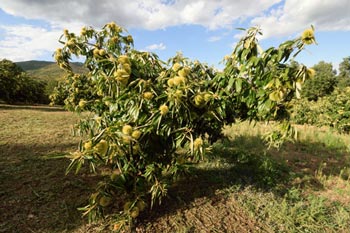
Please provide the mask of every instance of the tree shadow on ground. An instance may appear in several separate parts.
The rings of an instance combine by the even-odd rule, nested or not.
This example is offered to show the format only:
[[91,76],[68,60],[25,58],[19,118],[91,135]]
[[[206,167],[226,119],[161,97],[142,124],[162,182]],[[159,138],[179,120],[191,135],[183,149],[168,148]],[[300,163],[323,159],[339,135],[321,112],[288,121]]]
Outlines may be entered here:
[[[241,136],[233,140],[226,139],[214,144],[212,152],[208,157],[208,162],[195,167],[190,175],[174,184],[168,191],[169,195],[163,202],[162,206],[157,206],[153,211],[144,215],[140,225],[147,225],[147,223],[156,221],[163,216],[170,215],[187,208],[195,200],[199,198],[205,197],[213,201],[222,198],[217,196],[217,190],[223,190],[232,187],[237,187],[243,189],[248,186],[253,188],[261,192],[272,192],[277,195],[282,196],[292,187],[302,187],[306,186],[314,190],[321,190],[324,186],[315,178],[315,174],[326,161],[330,165],[326,168],[322,167],[322,171],[324,175],[329,176],[333,175],[337,176],[346,163],[345,161],[349,162],[349,154],[342,149],[327,148],[323,143],[311,143],[307,144],[299,142],[285,144],[280,150],[274,149],[267,150],[261,138],[257,136]],[[296,183],[293,181],[297,178],[302,182]]]
[[48,145],[0,145],[0,191],[0,196],[1,200],[0,209],[1,228],[0,232],[61,232],[73,229],[84,223],[77,208],[86,204],[89,195],[94,187],[96,181],[96,177],[85,175],[77,175],[71,174],[65,175],[65,169],[69,162],[67,159],[47,159],[51,157],[65,154],[64,149],[71,148],[74,144],[62,144],[57,148],[50,144]]
[[[279,150],[265,150],[266,147],[259,137],[242,137],[231,140],[223,140],[214,144],[212,151],[208,156],[206,161],[193,168],[191,175],[181,179],[169,188],[168,197],[164,199],[161,206],[155,206],[152,211],[141,213],[140,225],[155,222],[162,217],[187,209],[196,199],[204,197],[214,203],[221,200],[222,196],[218,195],[217,190],[223,190],[233,187],[241,188],[250,187],[262,192],[273,192],[277,195],[282,195],[291,187],[295,185],[292,181],[294,177],[313,177],[317,169],[326,162],[330,165],[323,170],[324,175],[338,175],[348,160],[349,155],[340,148],[329,148],[323,144],[313,143],[309,144],[303,143],[287,144]],[[65,153],[65,149],[75,147],[75,142],[58,146],[48,145],[0,145],[0,181],[1,209],[6,210],[0,212],[2,230],[0,232],[59,232],[75,230],[86,223],[86,219],[81,219],[81,213],[76,209],[85,205],[90,194],[98,180],[97,176],[89,176],[86,171],[78,175],[69,174],[65,177],[64,173],[69,161],[62,159],[45,159],[49,157]],[[308,185],[316,189],[323,189],[316,179],[308,181],[297,185]]]

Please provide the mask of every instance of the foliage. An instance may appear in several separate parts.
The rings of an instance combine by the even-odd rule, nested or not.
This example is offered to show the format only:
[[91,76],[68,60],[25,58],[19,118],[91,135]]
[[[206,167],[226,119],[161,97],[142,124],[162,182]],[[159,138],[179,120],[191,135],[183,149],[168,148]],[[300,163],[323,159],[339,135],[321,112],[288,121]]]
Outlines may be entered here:
[[348,86],[347,88],[341,89],[337,88],[332,94],[318,99],[318,101],[314,102],[310,102],[306,100],[295,102],[294,106],[293,121],[298,124],[310,124],[320,126],[328,126],[332,127],[336,129],[340,132],[344,132],[348,133],[350,130],[350,100],[349,102],[350,89]]
[[[298,54],[304,48],[304,41],[300,38],[283,43],[277,48],[270,48],[264,51],[260,48],[256,35],[261,32],[256,28],[249,29],[246,36],[238,43],[231,56],[226,57],[226,65],[223,72],[218,72],[204,64],[190,61],[179,54],[172,58],[165,64],[154,54],[136,51],[132,47],[133,39],[114,23],[109,23],[100,31],[89,28],[83,28],[79,36],[66,30],[60,40],[64,47],[56,50],[55,57],[60,67],[68,73],[60,88],[68,95],[64,102],[69,110],[80,112],[87,111],[92,113],[78,125],[80,131],[86,133],[87,139],[81,142],[78,150],[70,155],[71,162],[67,171],[74,169],[78,172],[84,163],[88,163],[92,172],[99,172],[99,168],[107,166],[111,171],[110,175],[98,184],[96,192],[92,194],[88,205],[81,209],[93,219],[112,209],[119,220],[119,226],[132,222],[149,203],[151,207],[167,194],[169,185],[181,175],[186,174],[191,164],[197,162],[204,156],[206,141],[212,142],[220,138],[223,125],[233,123],[235,119],[250,120],[266,120],[275,119],[282,120],[288,118],[287,103],[291,101],[295,94],[299,95],[301,84],[310,76],[306,66],[294,67],[288,65],[289,58]],[[83,75],[72,72],[69,61],[73,55],[85,57],[85,66],[89,71]],[[273,140],[287,136],[291,132],[289,124],[284,123],[284,132],[274,132],[269,136]],[[60,96],[54,94],[51,100],[56,101]]]
[[5,59],[0,62],[0,99],[6,102],[12,103],[15,102],[38,103],[48,103],[48,97],[45,93],[46,82],[36,80],[30,77],[18,66],[14,63]]
[[335,74],[335,72],[331,63],[327,63],[323,61],[322,61],[314,66],[313,65],[314,74],[315,72],[314,78],[310,79],[306,81],[302,91],[302,96],[310,100],[316,101],[318,98],[331,94],[336,86],[337,86],[337,80]]

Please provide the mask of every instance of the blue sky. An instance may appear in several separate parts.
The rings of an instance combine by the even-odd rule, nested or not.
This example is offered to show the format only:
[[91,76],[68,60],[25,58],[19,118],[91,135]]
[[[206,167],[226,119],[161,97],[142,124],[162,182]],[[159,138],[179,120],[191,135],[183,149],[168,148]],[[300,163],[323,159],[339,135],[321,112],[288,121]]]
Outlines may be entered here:
[[163,61],[180,52],[191,59],[197,59],[201,61],[220,68],[219,64],[224,56],[230,54],[241,33],[236,27],[261,26],[264,35],[260,40],[262,47],[266,49],[271,46],[276,46],[283,41],[299,36],[301,32],[312,24],[316,29],[316,37],[318,44],[310,46],[296,59],[310,67],[322,60],[333,63],[336,69],[344,57],[350,56],[350,47],[347,43],[350,39],[350,0],[249,0],[207,0],[101,0],[97,1],[75,0],[0,0],[0,59],[9,59],[14,61],[37,60],[52,60],[52,52],[61,45],[57,42],[64,28],[72,31],[79,32],[82,26],[92,26],[98,29],[110,21],[114,21],[126,29],[134,38],[136,49],[156,52]]

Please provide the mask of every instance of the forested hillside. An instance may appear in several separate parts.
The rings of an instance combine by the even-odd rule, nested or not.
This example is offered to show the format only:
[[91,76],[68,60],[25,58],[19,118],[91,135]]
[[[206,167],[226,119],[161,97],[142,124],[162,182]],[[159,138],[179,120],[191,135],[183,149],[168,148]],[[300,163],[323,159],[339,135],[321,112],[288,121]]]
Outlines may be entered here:
[[[45,61],[40,61],[33,60],[29,61],[17,62],[15,63],[31,76],[34,78],[39,78],[40,80],[49,81],[55,80],[56,81],[60,79],[64,73],[55,62]],[[84,71],[83,64],[81,63],[75,62],[77,63],[73,63],[72,68],[75,72],[79,73],[83,73]]]

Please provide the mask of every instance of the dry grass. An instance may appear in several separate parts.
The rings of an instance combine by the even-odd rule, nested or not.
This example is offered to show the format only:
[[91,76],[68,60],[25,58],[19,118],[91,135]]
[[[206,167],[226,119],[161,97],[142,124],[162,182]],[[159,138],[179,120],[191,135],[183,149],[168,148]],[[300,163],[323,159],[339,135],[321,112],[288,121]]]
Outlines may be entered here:
[[0,211],[1,226],[0,232],[62,232],[73,228],[82,223],[80,213],[75,209],[85,203],[89,183],[88,178],[82,176],[64,175],[68,160],[60,159],[49,159],[64,154],[75,149],[79,139],[71,136],[72,125],[77,121],[77,117],[70,113],[61,110],[44,107],[38,107],[34,108],[1,106],[0,111],[0,177],[0,194],[1,198]]

